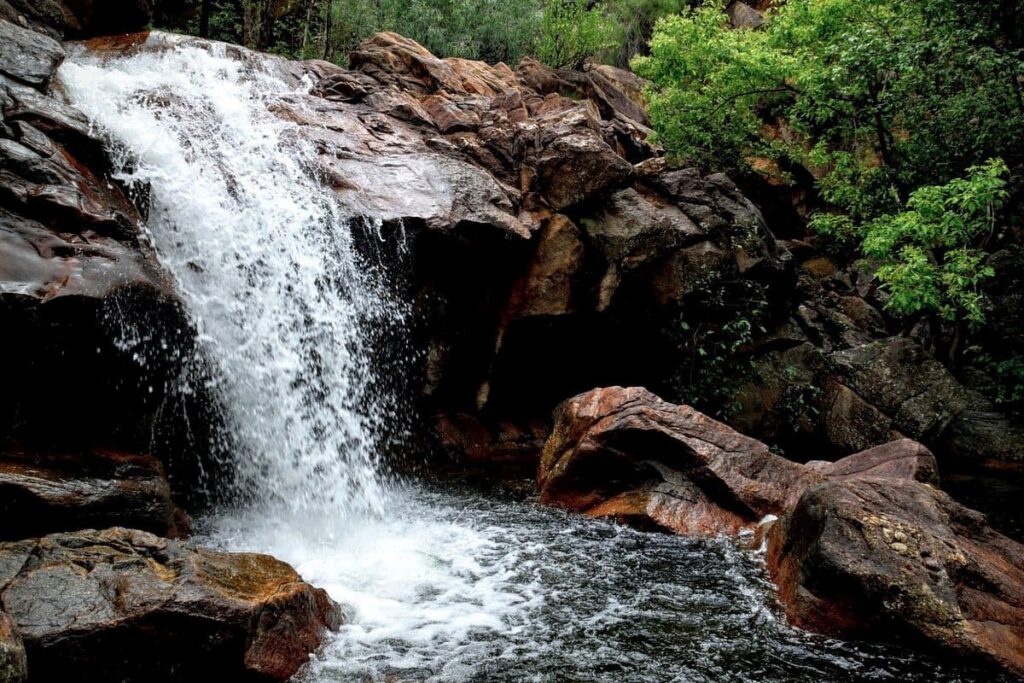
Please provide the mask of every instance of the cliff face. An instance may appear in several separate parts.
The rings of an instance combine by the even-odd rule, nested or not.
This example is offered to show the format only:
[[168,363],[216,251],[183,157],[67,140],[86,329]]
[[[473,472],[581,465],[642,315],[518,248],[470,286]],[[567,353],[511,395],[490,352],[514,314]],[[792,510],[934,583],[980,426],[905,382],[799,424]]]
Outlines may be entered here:
[[[769,226],[756,206],[727,177],[668,167],[650,138],[639,79],[627,72],[599,65],[576,73],[525,61],[517,67],[435,57],[417,44],[394,34],[378,34],[350,56],[350,70],[323,62],[293,62],[231,46],[227,51],[251,69],[268,71],[297,86],[296,93],[276,104],[276,112],[319,148],[322,175],[358,224],[367,258],[401,263],[404,292],[415,304],[414,346],[426,350],[411,376],[424,415],[449,452],[462,459],[535,464],[555,404],[594,385],[646,385],[671,398],[702,399],[709,409],[729,402],[731,425],[805,456],[824,450],[848,454],[903,435],[921,439],[943,457],[1018,459],[1023,451],[1021,429],[984,398],[966,388],[914,341],[896,337],[869,272],[838,266],[804,240],[777,241],[773,233],[794,235],[794,225]],[[114,448],[138,452],[154,446],[187,490],[191,470],[218,435],[208,397],[175,394],[181,372],[202,372],[187,314],[143,235],[145,196],[130,196],[109,177],[110,164],[95,130],[49,85],[66,48],[110,55],[212,45],[199,39],[155,33],[89,40],[69,47],[31,28],[39,12],[23,15],[29,28],[5,22],[2,30],[23,49],[1,66],[4,102],[0,285],[6,329],[20,330],[0,343],[19,368],[1,397],[4,442],[21,449]],[[51,429],[54,406],[70,382],[97,398],[62,411],[62,430]],[[726,368],[713,362],[718,354],[729,354]]]

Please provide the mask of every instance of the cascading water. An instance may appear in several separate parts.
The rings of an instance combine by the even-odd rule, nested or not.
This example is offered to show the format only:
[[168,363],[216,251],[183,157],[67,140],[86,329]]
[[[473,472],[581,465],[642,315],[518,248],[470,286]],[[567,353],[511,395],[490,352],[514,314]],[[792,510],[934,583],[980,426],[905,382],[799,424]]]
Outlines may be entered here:
[[316,151],[275,108],[302,106],[304,92],[233,48],[201,43],[107,60],[79,53],[61,68],[60,81],[71,100],[108,136],[124,182],[148,186],[150,235],[161,261],[176,279],[200,334],[200,348],[212,366],[213,392],[224,408],[241,501],[206,520],[203,541],[235,550],[271,551],[347,606],[350,620],[301,677],[317,681],[786,681],[993,681],[991,674],[953,670],[880,646],[857,646],[803,634],[777,618],[760,558],[730,542],[645,534],[519,502],[448,488],[386,484],[376,461],[381,426],[395,419],[390,398],[375,390],[369,352],[375,327],[402,314],[355,255],[347,222],[316,173]]
[[297,134],[296,127],[268,111],[278,101],[302,96],[276,76],[224,56],[225,45],[209,44],[144,54],[100,64],[87,59],[65,65],[60,76],[70,98],[114,143],[122,182],[149,188],[149,232],[161,260],[174,276],[198,327],[201,347],[214,366],[215,390],[232,433],[233,460],[239,493],[297,514],[347,515],[382,511],[385,491],[375,459],[378,424],[387,417],[387,401],[369,391],[368,335],[376,320],[400,314],[356,261],[347,224],[330,192],[316,177],[316,149]]

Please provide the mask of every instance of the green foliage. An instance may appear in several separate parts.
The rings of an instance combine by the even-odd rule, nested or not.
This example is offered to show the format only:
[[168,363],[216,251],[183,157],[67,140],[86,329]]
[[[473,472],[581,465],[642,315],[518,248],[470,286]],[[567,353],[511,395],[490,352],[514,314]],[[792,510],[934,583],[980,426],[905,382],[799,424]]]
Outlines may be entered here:
[[699,8],[659,20],[650,45],[650,55],[636,58],[631,65],[638,74],[652,81],[655,87],[648,94],[649,109],[658,139],[676,161],[701,165],[735,167],[743,164],[743,158],[755,148],[759,152],[766,148],[758,134],[762,125],[761,110],[770,106],[773,100],[782,101],[788,91],[784,75],[793,68],[788,59],[770,49],[767,32],[732,31],[721,3],[707,3]]
[[1024,358],[1017,356],[1012,356],[1008,358],[998,359],[987,353],[980,353],[973,360],[977,368],[982,370],[990,381],[980,388],[998,403],[1020,405],[1024,404]]
[[984,165],[971,168],[968,177],[955,179],[944,185],[920,187],[911,194],[904,211],[873,219],[864,229],[863,252],[880,264],[877,276],[891,294],[885,308],[899,315],[935,313],[948,322],[964,321],[976,327],[985,322],[984,297],[979,287],[982,281],[994,274],[992,268],[984,265],[983,239],[992,232],[996,213],[1007,197],[1006,183],[1007,167],[1002,160],[991,160]]
[[522,56],[532,53],[541,15],[537,0],[347,0],[333,3],[332,44],[340,56],[356,47],[362,40],[379,31],[392,31],[417,41],[436,55],[516,63]]
[[659,21],[652,39],[650,56],[636,59],[634,69],[655,83],[649,95],[652,119],[660,140],[675,158],[713,166],[743,167],[752,156],[784,157],[807,166],[820,178],[820,190],[829,202],[860,222],[896,210],[914,187],[945,182],[990,157],[1019,157],[1024,147],[1019,131],[1024,127],[1024,99],[1021,95],[1021,78],[1024,74],[1024,41],[1016,18],[1024,8],[1024,1],[959,3],[952,0],[790,0],[773,13],[765,30],[731,30],[722,0],[709,0],[696,9]]
[[[683,319],[678,324],[678,332],[673,333],[684,358],[674,382],[674,392],[680,401],[690,404],[707,413],[726,420],[741,408],[736,399],[736,394],[741,384],[749,378],[753,369],[753,363],[748,348],[758,336],[766,333],[765,324],[769,317],[768,304],[764,293],[757,284],[749,282],[713,282],[697,293],[698,308],[705,309],[692,324]],[[726,318],[716,321],[706,319],[713,317],[713,313],[725,314]]]
[[607,62],[620,67],[627,67],[634,56],[646,54],[656,21],[661,17],[679,13],[689,8],[692,3],[688,0],[604,0],[601,4],[615,32],[614,46],[600,55]]
[[537,54],[540,61],[554,67],[580,68],[589,59],[600,52],[612,48],[615,44],[615,29],[599,7],[590,7],[588,0],[547,0],[543,9],[540,27],[540,36]]

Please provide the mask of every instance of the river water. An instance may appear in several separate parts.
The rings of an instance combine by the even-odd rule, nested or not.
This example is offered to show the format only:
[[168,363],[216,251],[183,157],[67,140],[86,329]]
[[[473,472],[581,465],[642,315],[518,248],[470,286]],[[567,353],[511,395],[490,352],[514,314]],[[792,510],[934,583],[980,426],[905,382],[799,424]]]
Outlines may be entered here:
[[400,324],[404,312],[356,255],[347,220],[317,174],[316,151],[292,125],[270,112],[276,105],[303,106],[304,90],[251,63],[241,64],[224,46],[180,47],[111,59],[78,52],[61,69],[58,82],[109,142],[121,182],[148,190],[148,234],[164,267],[173,275],[198,329],[202,356],[213,372],[197,374],[220,403],[228,433],[222,447],[237,475],[232,506],[200,520],[200,542],[226,549],[269,552],[293,564],[308,581],[325,588],[345,607],[349,622],[315,655],[301,677],[305,681],[744,681],[756,682],[883,681],[994,681],[991,675],[941,665],[901,649],[845,643],[810,635],[785,625],[758,554],[731,541],[690,539],[645,533],[569,515],[508,494],[476,492],[454,484],[391,482],[377,460],[383,433],[401,419],[397,400],[378,391],[370,356],[380,326]]

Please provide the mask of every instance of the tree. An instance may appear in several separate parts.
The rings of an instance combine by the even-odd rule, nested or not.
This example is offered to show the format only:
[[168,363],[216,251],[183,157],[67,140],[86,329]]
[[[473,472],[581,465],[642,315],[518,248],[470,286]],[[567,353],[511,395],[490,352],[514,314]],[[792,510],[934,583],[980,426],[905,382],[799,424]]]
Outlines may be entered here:
[[1024,43],[1017,17],[1024,8],[1024,0],[986,0],[966,4],[949,0],[790,0],[770,15],[766,30],[731,30],[720,0],[660,21],[651,42],[651,55],[634,61],[635,70],[655,83],[649,98],[653,122],[659,138],[674,157],[708,165],[742,168],[753,157],[766,156],[793,161],[814,170],[826,200],[860,221],[897,210],[916,186],[946,182],[992,156],[1019,161],[1024,153],[1024,101],[1019,90],[1024,73]]
[[[979,287],[984,280],[994,275],[993,269],[985,264],[984,240],[994,232],[995,217],[1008,196],[1006,178],[1009,171],[1003,160],[990,160],[985,164],[969,169],[969,174],[940,186],[924,186],[913,191],[903,211],[878,217],[863,227],[863,253],[878,264],[877,277],[889,293],[886,309],[900,316],[929,317],[934,329],[941,321],[954,326],[952,345],[943,350],[947,360],[954,364],[958,361],[965,327],[980,328],[986,321],[985,298]],[[933,339],[941,339],[936,328]]]
[[243,0],[243,43],[248,47],[259,50],[267,50],[273,43],[274,0]]
[[541,34],[538,49],[538,59],[552,67],[581,68],[586,61],[602,51],[612,48],[615,44],[615,29],[599,8],[589,6],[588,0],[546,0],[541,20]]

